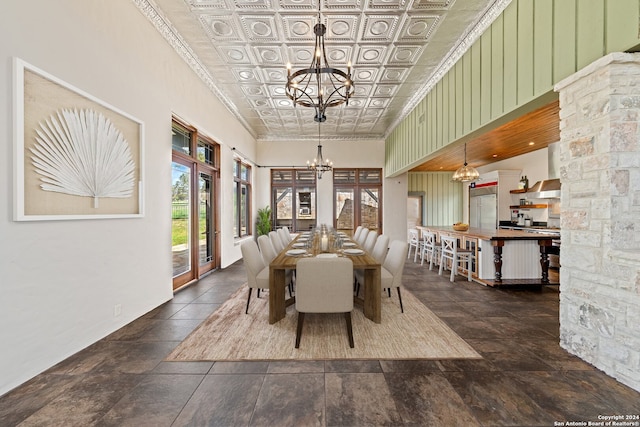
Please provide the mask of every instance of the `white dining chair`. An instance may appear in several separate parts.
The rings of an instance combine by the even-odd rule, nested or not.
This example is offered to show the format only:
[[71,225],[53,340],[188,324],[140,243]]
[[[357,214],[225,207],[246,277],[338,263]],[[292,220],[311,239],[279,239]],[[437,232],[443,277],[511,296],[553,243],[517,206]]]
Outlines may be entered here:
[[364,250],[368,253],[371,253],[375,245],[378,236],[378,232],[376,231],[369,231],[369,232],[365,241],[363,245],[362,245]]
[[282,240],[276,231],[272,231],[270,232],[269,233],[269,237],[273,246],[276,251],[276,253],[281,253],[285,246],[283,244]]
[[370,231],[368,228],[364,227],[363,227],[357,239],[353,239],[361,246],[363,246]]
[[292,241],[294,237],[290,232],[289,228],[286,226],[285,226],[281,228],[284,230],[284,235],[285,233],[288,242],[290,242]]
[[353,263],[349,258],[316,258],[301,258],[297,263],[297,285],[295,307],[298,312],[295,347],[299,349],[305,313],[344,313],[350,347],[354,349],[354,343],[351,316],[353,308],[353,291],[352,287]]
[[244,314],[248,314],[248,310],[252,293],[252,289],[257,289],[257,297],[260,298],[260,289],[269,289],[269,267],[264,262],[261,254],[255,241],[252,240],[248,240],[241,245],[241,251],[247,276],[248,294],[246,309]]
[[441,235],[441,249],[439,273],[441,276],[443,271],[450,263],[451,269],[450,281],[453,282],[458,270],[459,265],[466,263],[467,277],[468,281],[472,281],[472,262],[474,257],[472,251],[464,248],[459,248],[457,242],[457,238],[451,236]]
[[269,265],[277,255],[277,254],[268,236],[269,235],[260,235],[257,239],[258,246],[265,265]]
[[[276,258],[277,254],[271,242],[271,241],[267,235],[262,235],[258,237],[258,244],[264,263],[268,267],[271,262]],[[294,291],[293,276],[293,270],[285,270],[285,282],[289,290],[289,295],[292,296]]]
[[389,247],[390,237],[384,234],[380,234],[376,240],[375,246],[371,252],[371,255],[378,263],[383,264],[387,254]]
[[290,243],[290,242],[289,238],[284,228],[279,228],[278,230],[277,228],[277,233],[281,240],[284,248],[285,247]]
[[[382,234],[377,237],[377,238],[373,249],[370,254],[379,264],[383,264],[387,254],[389,242],[390,238],[386,235]],[[364,285],[364,270],[360,269],[355,269],[354,274],[356,282],[355,287],[355,293],[357,297],[359,294],[360,287]]]
[[408,243],[400,240],[395,240],[390,243],[389,249],[381,269],[381,287],[387,290],[390,298],[391,294],[391,288],[396,288],[402,313],[404,312],[401,295],[400,287],[402,280],[404,266],[407,258],[408,247]]
[[352,237],[352,238],[355,242],[358,239],[361,232],[363,228],[362,226],[358,226],[355,231]]

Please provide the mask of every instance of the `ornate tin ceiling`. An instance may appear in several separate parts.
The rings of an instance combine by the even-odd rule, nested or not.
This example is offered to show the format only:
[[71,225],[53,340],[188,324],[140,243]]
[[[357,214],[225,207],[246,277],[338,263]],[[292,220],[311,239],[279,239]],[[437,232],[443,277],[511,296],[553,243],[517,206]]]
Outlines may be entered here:
[[[327,26],[327,55],[331,66],[344,69],[351,60],[356,93],[349,104],[328,109],[326,122],[322,124],[322,138],[357,139],[383,139],[409,113],[428,91],[507,5],[509,0],[324,0],[320,4],[323,23]],[[257,140],[315,139],[318,131],[312,108],[294,107],[285,94],[286,64],[290,62],[294,71],[309,66],[313,54],[314,38],[313,28],[317,20],[318,0],[132,0],[183,58]]]

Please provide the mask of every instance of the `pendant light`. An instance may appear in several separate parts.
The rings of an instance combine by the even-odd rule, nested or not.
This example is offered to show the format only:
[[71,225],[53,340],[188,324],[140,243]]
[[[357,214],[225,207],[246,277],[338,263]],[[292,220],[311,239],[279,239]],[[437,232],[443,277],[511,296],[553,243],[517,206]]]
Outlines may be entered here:
[[456,171],[453,175],[452,180],[460,182],[468,182],[473,181],[479,178],[479,173],[473,166],[468,166],[466,156],[466,144],[465,142],[464,151],[464,165],[458,169]]
[[318,137],[317,154],[312,162],[307,161],[307,168],[315,173],[317,177],[317,179],[321,179],[323,174],[333,169],[333,163],[328,159],[324,160],[322,152],[322,146],[320,136],[320,121],[318,121]]

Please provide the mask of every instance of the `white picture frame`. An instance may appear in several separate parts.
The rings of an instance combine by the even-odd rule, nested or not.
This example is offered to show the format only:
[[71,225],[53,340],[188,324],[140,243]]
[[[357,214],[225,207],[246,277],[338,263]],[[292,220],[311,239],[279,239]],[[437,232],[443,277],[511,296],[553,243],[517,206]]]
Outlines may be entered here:
[[14,58],[14,221],[24,221],[135,218],[144,217],[144,126],[143,122],[121,110],[18,58]]

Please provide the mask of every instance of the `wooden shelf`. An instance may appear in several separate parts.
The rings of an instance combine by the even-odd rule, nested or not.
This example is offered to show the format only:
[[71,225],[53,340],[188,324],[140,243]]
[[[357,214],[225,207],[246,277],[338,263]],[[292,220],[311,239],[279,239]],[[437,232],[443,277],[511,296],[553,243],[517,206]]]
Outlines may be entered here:
[[531,204],[529,205],[514,205],[510,206],[510,209],[544,209],[548,208],[548,204]]
[[525,193],[528,191],[525,189],[517,189],[513,190],[510,190],[510,193],[513,194],[520,194]]

